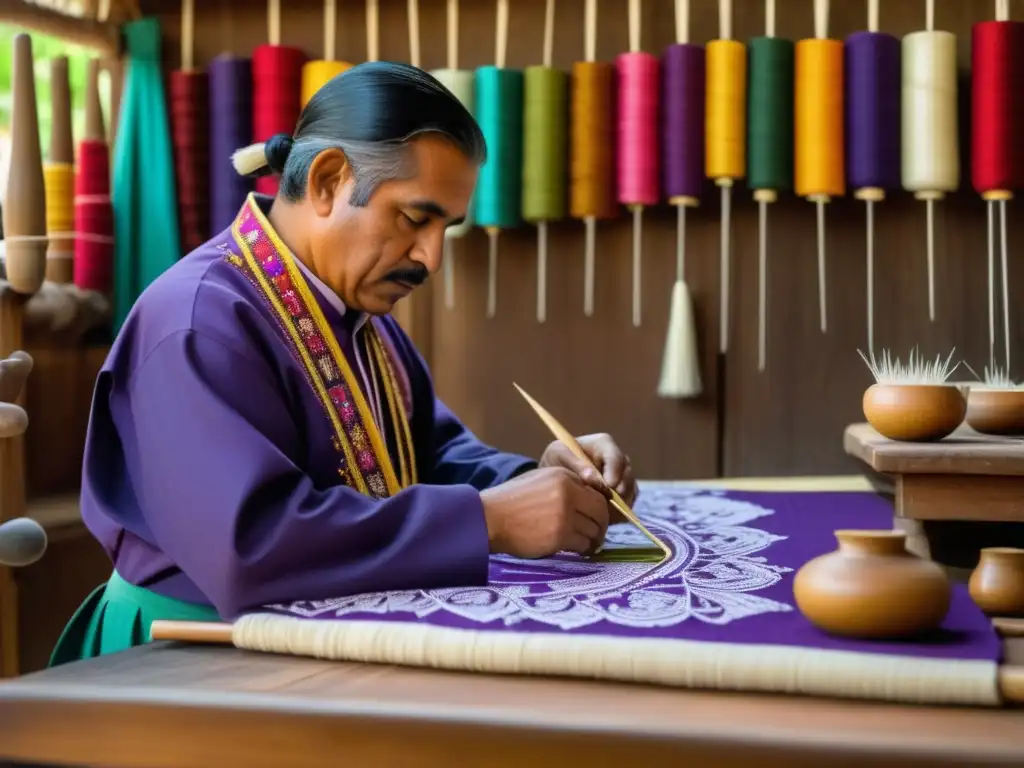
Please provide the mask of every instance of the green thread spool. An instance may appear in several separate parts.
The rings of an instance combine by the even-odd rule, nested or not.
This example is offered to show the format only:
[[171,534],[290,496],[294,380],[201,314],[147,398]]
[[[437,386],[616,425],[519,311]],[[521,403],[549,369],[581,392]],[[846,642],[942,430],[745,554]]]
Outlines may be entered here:
[[537,321],[544,322],[546,317],[548,234],[547,222],[564,218],[567,210],[568,79],[566,73],[548,66],[530,66],[525,71],[523,130],[522,205],[523,218],[538,226],[538,246]]
[[557,220],[565,217],[567,209],[567,147],[568,125],[567,76],[565,72],[546,66],[532,66],[525,69],[525,81],[523,127],[522,208],[523,218],[532,223]]
[[766,293],[767,289],[767,205],[776,201],[778,192],[792,189],[794,178],[794,125],[795,47],[792,41],[773,37],[774,18],[770,18],[768,35],[751,39],[748,46],[748,127],[747,134],[748,186],[752,189],[759,208],[759,312],[758,369],[764,372],[766,365],[767,333]]
[[748,141],[748,186],[753,190],[778,191],[791,189],[793,185],[794,87],[794,45],[792,41],[773,37],[759,37],[749,40]]

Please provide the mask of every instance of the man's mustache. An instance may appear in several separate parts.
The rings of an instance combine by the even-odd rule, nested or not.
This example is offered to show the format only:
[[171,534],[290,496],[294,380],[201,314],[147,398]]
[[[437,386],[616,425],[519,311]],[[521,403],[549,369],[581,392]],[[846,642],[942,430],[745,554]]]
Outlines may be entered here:
[[418,286],[425,282],[429,276],[428,270],[422,265],[417,265],[413,267],[396,269],[388,274],[386,279],[392,281],[405,283],[414,286]]

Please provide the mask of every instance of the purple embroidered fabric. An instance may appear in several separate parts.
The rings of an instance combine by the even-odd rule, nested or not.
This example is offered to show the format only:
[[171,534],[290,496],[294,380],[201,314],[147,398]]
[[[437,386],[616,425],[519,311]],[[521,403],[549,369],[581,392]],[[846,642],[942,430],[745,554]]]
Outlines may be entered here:
[[[439,626],[499,632],[563,632],[715,642],[779,645],[937,658],[1001,661],[1001,645],[990,624],[960,584],[955,587],[952,605],[941,632],[925,640],[898,642],[853,641],[829,636],[814,628],[795,607],[792,588],[795,571],[810,559],[835,549],[834,530],[842,528],[891,529],[891,503],[870,493],[738,492],[691,488],[645,483],[635,509],[655,533],[670,545],[674,556],[655,567],[648,563],[594,563],[569,555],[529,562],[500,556],[492,557],[488,586],[364,594],[336,599],[268,606],[265,611],[311,620],[419,622]],[[608,546],[643,546],[647,541],[630,525],[613,526],[608,535]]]

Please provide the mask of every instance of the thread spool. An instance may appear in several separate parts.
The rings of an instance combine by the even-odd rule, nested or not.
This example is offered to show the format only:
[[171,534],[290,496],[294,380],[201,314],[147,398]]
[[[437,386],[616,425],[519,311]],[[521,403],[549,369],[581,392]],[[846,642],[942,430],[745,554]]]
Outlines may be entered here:
[[488,293],[488,318],[496,314],[497,236],[500,229],[517,227],[521,222],[521,210],[522,113],[524,80],[522,71],[487,66],[476,69],[475,78],[476,116],[488,147],[488,160],[480,169],[473,207],[475,221],[487,230],[490,239],[489,248],[490,275]]
[[1024,90],[1024,23],[1008,21],[1008,6],[997,2],[997,21],[976,23],[972,29],[972,184],[986,202],[988,213],[990,367],[995,371],[995,282],[995,207],[998,202],[1005,357],[1006,371],[1010,369],[1010,344],[1006,217],[1006,202],[1013,197],[1014,190],[1024,185],[1024,151],[1020,146],[1021,131],[1024,127],[1024,105],[1021,101]]
[[[473,114],[475,113],[474,75],[472,71],[452,68],[433,70],[432,74],[443,85]],[[453,240],[464,237],[470,230],[474,223],[472,213],[473,207],[472,201],[464,221],[459,224],[447,228],[445,234],[444,275],[446,307],[451,310],[454,306],[454,254],[452,244]]]
[[114,219],[110,196],[109,150],[105,141],[101,139],[84,139],[79,145],[79,156],[75,187],[75,230],[74,283],[80,289],[94,291],[109,296],[113,288]]
[[11,160],[8,175],[7,192],[3,209],[5,244],[5,265],[7,281],[16,293],[32,295],[42,286],[46,269],[47,236],[45,187],[39,136],[32,42],[28,34],[16,34],[13,41],[11,138],[10,143]]
[[795,48],[795,188],[797,195],[817,204],[817,220],[820,325],[822,333],[827,332],[827,307],[825,241],[825,206],[831,199],[845,194],[843,89],[843,42],[826,38],[828,2],[816,0],[816,38],[798,41]]
[[702,390],[691,297],[686,282],[686,207],[697,207],[703,183],[704,157],[705,57],[703,47],[688,43],[688,1],[675,0],[676,43],[667,47],[663,56],[663,118],[662,142],[664,159],[663,180],[665,194],[677,210],[676,277],[671,297],[670,316],[658,393],[662,397],[684,398],[698,396]]
[[641,306],[642,211],[644,207],[656,204],[660,196],[660,172],[658,160],[658,105],[660,86],[660,67],[658,59],[649,53],[638,51],[618,55],[616,62],[618,89],[618,130],[617,143],[618,157],[617,190],[618,201],[628,207],[633,215],[633,324],[638,328],[641,323]]
[[590,318],[594,311],[596,224],[598,220],[614,218],[618,213],[615,182],[616,135],[615,118],[616,71],[612,63],[596,61],[597,13],[597,0],[586,0],[584,18],[585,60],[573,63],[571,85],[570,216],[583,220],[585,227],[584,270],[584,315]]
[[720,25],[719,38],[706,44],[705,175],[713,180],[720,189],[721,202],[720,249],[720,353],[725,355],[728,347],[729,317],[731,190],[735,180],[742,178],[746,171],[745,126],[746,122],[747,66],[747,49],[743,44],[731,39],[731,0],[719,0]]
[[[874,203],[884,200],[886,191],[899,187],[900,179],[900,61],[901,43],[896,37],[871,30],[850,35],[845,41],[846,127],[848,174],[856,198],[865,202],[866,214],[867,334],[869,352],[874,352],[874,330],[873,317],[874,295]],[[872,0],[868,16],[877,23],[877,0]]]
[[[300,114],[302,68],[306,59],[305,55],[299,48],[265,43],[255,48],[252,61],[253,93],[253,141],[262,142],[279,133],[291,134],[294,130]],[[255,188],[257,192],[268,195],[276,195],[279,181],[275,174],[256,179]]]
[[759,308],[758,369],[763,372],[766,367],[767,345],[767,273],[768,205],[776,201],[779,193],[793,188],[794,45],[792,41],[775,37],[774,0],[767,0],[765,4],[766,13],[765,36],[749,40],[749,71],[747,144],[748,164],[748,184],[758,205],[759,219],[758,261],[759,265]]
[[334,77],[341,74],[351,68],[351,63],[335,60],[336,24],[336,5],[335,0],[325,0],[324,17],[324,59],[309,61],[302,67],[300,108],[303,109],[315,93],[325,84]]
[[547,223],[564,218],[566,211],[567,80],[565,73],[549,66],[532,66],[525,69],[524,86],[522,199],[522,211],[524,219],[538,226],[538,276],[537,321],[543,323],[546,318]]
[[179,229],[182,247],[186,253],[196,249],[210,237],[209,208],[209,95],[207,73],[194,70],[176,70],[171,73],[169,82],[170,118],[175,167],[175,180],[178,197]]
[[253,88],[251,60],[223,54],[213,59],[207,68],[210,100],[209,180],[210,226],[212,231],[219,232],[229,227],[237,215],[247,196],[254,188],[252,179],[237,173],[233,168],[231,157],[236,150],[252,143]]
[[495,49],[495,65],[477,68],[474,79],[477,119],[488,147],[488,159],[480,171],[473,208],[475,221],[488,233],[488,273],[487,316],[492,319],[496,315],[498,238],[501,228],[517,227],[521,221],[522,138],[522,117],[524,82],[522,71],[505,69],[508,32],[509,0],[496,0]]
[[903,36],[901,51],[901,183],[904,188],[926,203],[926,230],[930,320],[935,318],[934,279],[934,203],[959,188],[960,178],[957,83],[956,37],[948,32],[931,30],[934,13],[928,12],[928,29]]
[[[431,74],[455,96],[471,114],[476,114],[474,73],[470,70],[445,68],[433,70]],[[474,224],[472,216],[472,206],[470,206],[470,213],[463,222],[457,225],[448,227],[446,231],[446,238],[451,239],[460,238],[466,235]]]
[[68,57],[57,57],[51,60],[50,86],[51,114],[51,139],[46,163],[43,167],[46,205],[46,223],[49,240],[47,255],[45,279],[57,283],[69,283],[73,281],[74,229],[74,149],[71,119],[71,108]]
[[330,80],[351,68],[352,64],[341,61],[313,60],[305,64],[302,69],[301,80],[301,95],[300,108],[304,109],[314,94]]

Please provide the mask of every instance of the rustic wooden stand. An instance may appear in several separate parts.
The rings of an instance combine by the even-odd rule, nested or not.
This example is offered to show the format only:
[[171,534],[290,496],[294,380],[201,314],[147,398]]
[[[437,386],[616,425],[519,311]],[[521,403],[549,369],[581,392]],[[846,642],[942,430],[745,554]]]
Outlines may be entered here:
[[903,443],[884,438],[865,422],[847,427],[844,434],[844,451],[864,463],[874,472],[893,477],[895,484],[896,525],[908,532],[912,550],[954,568],[972,569],[977,563],[977,552],[983,546],[1024,546],[1024,439],[988,437],[963,426],[944,440],[932,443]]

